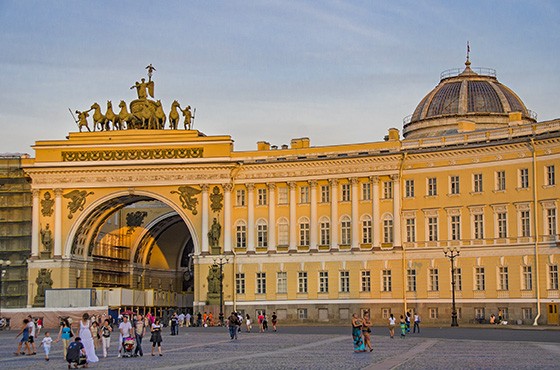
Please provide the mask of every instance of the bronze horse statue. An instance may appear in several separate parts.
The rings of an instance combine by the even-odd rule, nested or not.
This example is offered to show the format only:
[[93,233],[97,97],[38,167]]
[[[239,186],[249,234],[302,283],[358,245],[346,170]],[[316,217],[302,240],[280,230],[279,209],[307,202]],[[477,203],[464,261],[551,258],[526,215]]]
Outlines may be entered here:
[[169,119],[170,129],[176,129],[178,128],[179,116],[177,109],[180,105],[179,104],[175,99],[172,103],[169,115]]
[[96,129],[97,124],[101,125],[100,126],[100,130],[103,131],[106,126],[107,122],[107,118],[101,112],[101,111],[100,107],[98,103],[93,103],[90,110],[94,110],[93,117],[93,131],[97,130]]

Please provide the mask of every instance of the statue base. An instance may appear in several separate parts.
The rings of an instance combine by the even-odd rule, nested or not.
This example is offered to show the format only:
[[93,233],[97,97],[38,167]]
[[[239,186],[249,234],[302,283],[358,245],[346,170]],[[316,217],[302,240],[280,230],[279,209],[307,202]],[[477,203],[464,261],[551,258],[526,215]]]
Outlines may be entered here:
[[43,259],[51,259],[51,252],[49,251],[41,251],[40,254],[40,258]]
[[218,246],[212,246],[211,249],[211,254],[214,255],[220,255],[221,253],[221,248]]
[[207,296],[207,301],[209,305],[219,305],[220,301],[220,294],[218,293],[208,293]]
[[36,295],[34,302],[33,307],[45,307],[45,297],[37,297]]

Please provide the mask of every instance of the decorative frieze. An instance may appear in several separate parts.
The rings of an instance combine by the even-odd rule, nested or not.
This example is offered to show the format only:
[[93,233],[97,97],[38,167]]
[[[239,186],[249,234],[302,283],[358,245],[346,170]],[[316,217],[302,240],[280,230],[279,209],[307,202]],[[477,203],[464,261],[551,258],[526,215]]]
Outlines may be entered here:
[[96,161],[134,160],[167,159],[202,158],[204,149],[200,147],[198,148],[183,148],[175,149],[171,148],[167,149],[141,149],[119,150],[100,150],[68,151],[64,151],[61,153],[62,157],[62,161],[67,162]]

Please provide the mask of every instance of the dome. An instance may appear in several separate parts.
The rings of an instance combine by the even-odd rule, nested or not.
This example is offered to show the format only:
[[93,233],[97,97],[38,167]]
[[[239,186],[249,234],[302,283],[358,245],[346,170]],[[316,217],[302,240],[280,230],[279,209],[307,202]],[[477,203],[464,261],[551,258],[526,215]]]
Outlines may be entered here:
[[521,99],[510,89],[497,81],[495,69],[479,68],[471,69],[468,58],[463,71],[458,69],[444,71],[440,77],[440,83],[422,99],[411,116],[405,118],[403,132],[404,138],[415,138],[441,136],[458,133],[467,130],[483,130],[536,121],[534,113],[527,109]]

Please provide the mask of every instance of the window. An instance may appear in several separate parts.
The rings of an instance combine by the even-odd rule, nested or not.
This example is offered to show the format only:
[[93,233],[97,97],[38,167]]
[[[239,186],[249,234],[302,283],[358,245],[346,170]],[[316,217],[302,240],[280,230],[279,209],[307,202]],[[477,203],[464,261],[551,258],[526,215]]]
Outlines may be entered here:
[[391,311],[390,308],[382,308],[381,311],[381,315],[382,319],[388,319],[390,316]]
[[393,182],[391,181],[386,181],[384,182],[383,183],[383,199],[392,199],[393,197]]
[[386,243],[392,243],[393,241],[393,221],[392,216],[388,215],[386,215],[383,220],[383,242]]
[[245,274],[243,273],[236,273],[236,294],[245,294]]
[[411,292],[415,292],[416,290],[416,270],[414,269],[408,269],[407,272],[407,291]]
[[289,227],[288,220],[284,218],[281,218],[278,222],[278,245],[285,246],[289,244]]
[[371,183],[367,182],[366,183],[362,183],[362,200],[367,201],[367,200],[371,200]]
[[382,273],[382,278],[383,286],[382,288],[384,292],[391,292],[392,290],[392,281],[391,270],[383,270]]
[[264,272],[258,272],[256,276],[257,276],[256,287],[256,294],[266,294],[266,273]]
[[302,294],[308,292],[308,277],[307,272],[301,271],[299,272],[298,273],[298,293]]
[[349,271],[340,271],[340,292],[347,293],[350,291],[349,285],[350,287]]
[[305,308],[298,308],[297,311],[298,319],[303,320],[307,319],[307,309]]
[[323,245],[330,245],[330,223],[328,219],[324,218],[322,218],[319,225],[320,227],[320,244]]
[[533,318],[532,312],[532,308],[528,307],[524,307],[523,309],[522,307],[522,319],[525,320],[532,320]]
[[361,291],[364,292],[370,292],[371,290],[371,272],[369,271],[361,271]]
[[436,307],[432,307],[428,309],[429,311],[429,315],[430,319],[438,319],[438,308]]
[[328,271],[320,271],[319,274],[319,293],[328,293]]
[[277,188],[278,192],[278,204],[283,205],[287,204],[289,203],[288,198],[289,200],[288,193],[288,187],[284,186]]
[[405,180],[405,197],[408,198],[413,198],[414,196],[414,180],[410,179],[411,180]]
[[485,271],[484,267],[476,267],[475,270],[475,290],[480,291],[486,290],[485,289]]
[[416,238],[415,236],[416,232],[415,227],[415,218],[407,218],[406,221],[406,241],[410,243],[416,242]]
[[509,311],[507,307],[498,307],[498,310],[501,311],[502,314],[502,318],[507,321],[509,318]]
[[478,193],[484,192],[483,191],[483,181],[482,174],[474,174],[473,177],[473,192]]
[[427,195],[430,196],[436,196],[437,194],[437,179],[435,178],[429,178],[427,179],[428,183]]
[[257,221],[257,247],[262,248],[266,248],[268,245],[268,229],[266,221],[261,219],[262,220]]
[[309,186],[303,186],[301,187],[300,188],[300,203],[304,204],[310,202],[309,197]]
[[505,212],[499,212],[501,213],[497,213],[498,233],[498,238],[507,238],[507,213]]
[[349,217],[344,215],[341,221],[341,244],[344,245],[350,245],[351,243],[351,221]]
[[321,201],[322,203],[326,203],[330,202],[330,189],[329,185],[322,185],[321,188]]
[[451,240],[460,240],[461,236],[460,229],[460,216],[458,215],[455,215],[451,216],[450,224],[451,228]]
[[520,176],[520,188],[525,189],[529,187],[529,175],[527,167],[522,169],[521,168],[519,172]]
[[343,202],[346,201],[350,201],[351,199],[351,187],[349,183],[345,183],[347,184],[342,184],[341,189],[342,187],[341,199]]
[[558,290],[558,265],[549,265],[549,289],[552,290]]
[[474,213],[473,218],[474,239],[480,240],[484,239],[484,225],[483,214],[475,214]]
[[239,248],[246,248],[247,246],[246,239],[247,241],[247,229],[245,221],[238,221],[236,225],[236,247]]
[[546,185],[550,186],[555,185],[555,166],[553,165],[548,165],[550,166],[546,166]]
[[506,189],[506,182],[505,171],[497,171],[496,174],[496,190],[499,191],[505,191]]
[[240,189],[236,191],[236,206],[245,206],[246,204],[246,192],[244,189]]
[[501,290],[509,290],[509,284],[508,267],[503,266],[505,267],[499,267],[499,284],[498,289]]
[[522,267],[522,289],[525,290],[532,290],[532,266],[527,265]]
[[481,307],[475,307],[474,312],[475,310],[475,318],[478,319],[484,319],[485,317],[485,308]]
[[546,212],[547,222],[546,220],[548,235],[551,236],[555,236],[557,233],[557,225],[556,208],[548,208],[547,210],[546,208]]
[[428,217],[428,241],[437,241],[438,239],[438,221],[437,217]]
[[433,268],[429,270],[429,290],[432,291],[439,291],[439,275],[438,270],[437,268]]
[[455,283],[455,288],[457,291],[461,291],[462,289],[462,273],[461,268],[456,268],[454,269]]
[[277,272],[277,293],[280,294],[286,294],[287,292],[287,272]]
[[362,243],[367,244],[371,244],[372,242],[372,224],[371,217],[367,215],[363,217],[362,222]]
[[521,230],[521,236],[524,237],[529,237],[530,235],[530,214],[529,210],[524,210],[520,212]]
[[450,194],[458,194],[460,193],[460,189],[459,176],[451,176],[450,179]]
[[259,188],[258,190],[257,188],[257,205],[261,206],[266,205],[267,205],[267,189],[263,188]]
[[299,227],[299,237],[300,235],[299,241],[299,245],[304,246],[309,246],[310,230],[310,226],[308,218],[304,218],[300,220]]

